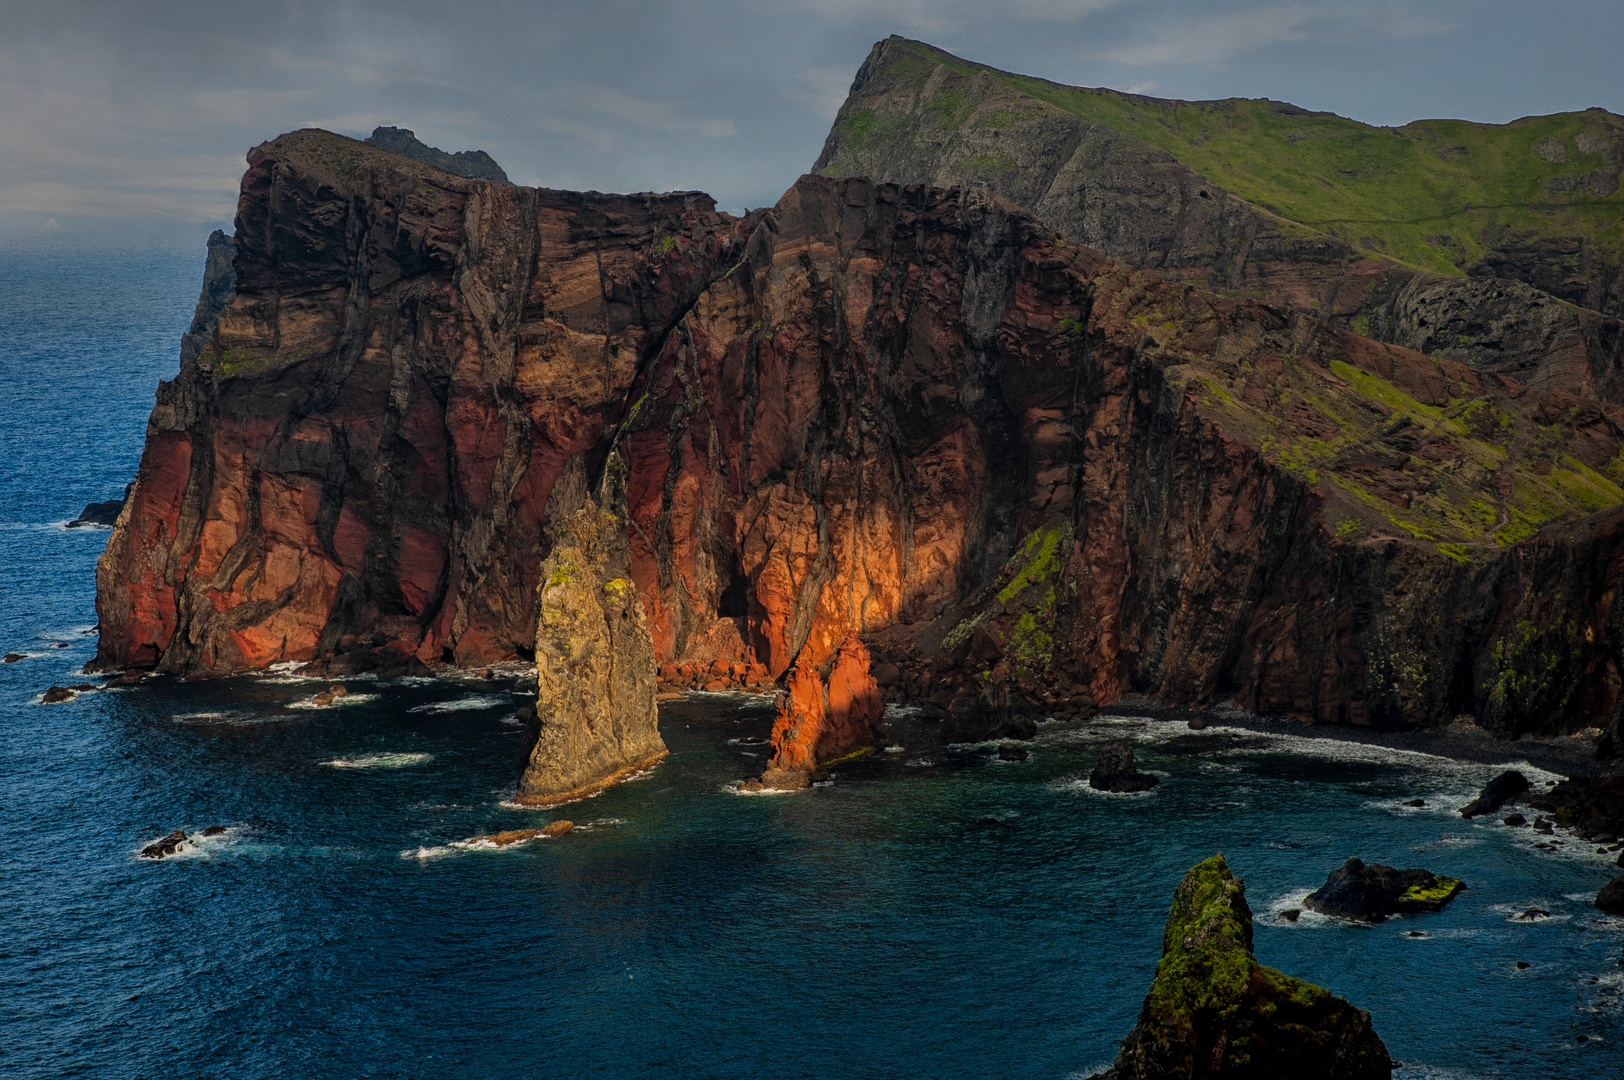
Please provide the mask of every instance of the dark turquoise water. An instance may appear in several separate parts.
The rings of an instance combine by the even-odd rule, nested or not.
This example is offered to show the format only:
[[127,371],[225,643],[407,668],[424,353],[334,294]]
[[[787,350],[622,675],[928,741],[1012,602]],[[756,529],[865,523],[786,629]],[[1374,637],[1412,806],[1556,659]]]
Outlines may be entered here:
[[[508,685],[470,682],[350,683],[361,699],[327,711],[295,707],[321,686],[277,676],[188,685],[165,679],[47,707],[33,702],[46,686],[72,681],[93,650],[93,566],[107,533],[58,527],[87,501],[115,496],[133,472],[156,379],[171,374],[202,266],[198,255],[0,253],[0,650],[31,654],[0,669],[0,1072],[10,1077],[740,1077],[1075,1077],[1104,1064],[1132,1023],[1153,970],[1170,891],[1188,865],[1220,849],[1249,884],[1261,961],[1329,987],[1368,1009],[1407,1077],[1612,1077],[1624,1072],[1620,956],[1624,924],[1599,918],[1587,901],[1616,869],[1600,857],[1535,851],[1530,836],[1453,815],[1493,769],[1375,748],[1124,720],[1044,729],[1029,763],[999,764],[987,749],[928,754],[907,746],[807,794],[740,798],[726,784],[758,769],[765,716],[718,700],[678,703],[662,715],[672,757],[653,774],[562,812],[590,830],[497,852],[452,846],[478,833],[541,823],[561,815],[508,808],[520,738]],[[1353,855],[1460,876],[1472,887],[1445,912],[1366,928],[1272,918]],[[1149,796],[1101,797],[1078,784],[1101,737],[1139,738],[1142,764],[1166,776]],[[151,864],[134,854],[163,833],[219,823],[230,831],[187,856]],[[1553,912],[1533,925],[1507,921],[1530,905]]]

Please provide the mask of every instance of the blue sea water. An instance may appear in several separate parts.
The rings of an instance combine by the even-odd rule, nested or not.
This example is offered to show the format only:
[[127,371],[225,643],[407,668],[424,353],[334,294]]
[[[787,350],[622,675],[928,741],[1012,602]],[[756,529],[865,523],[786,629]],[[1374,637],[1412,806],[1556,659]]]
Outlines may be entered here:
[[[61,528],[86,502],[116,496],[133,473],[156,380],[170,376],[198,288],[202,255],[132,251],[0,251],[0,649],[29,657],[0,667],[0,1077],[1075,1077],[1105,1065],[1132,1024],[1154,969],[1170,892],[1188,866],[1218,850],[1247,881],[1262,962],[1328,987],[1368,1009],[1406,1077],[1610,1077],[1624,1073],[1622,922],[1601,917],[1588,901],[1617,868],[1569,839],[1561,853],[1536,850],[1531,834],[1454,814],[1494,768],[1349,743],[1126,719],[1045,726],[1027,763],[1000,763],[990,748],[895,750],[798,795],[738,797],[726,785],[759,769],[768,716],[731,700],[698,698],[664,707],[661,726],[673,755],[650,775],[556,813],[510,808],[520,742],[514,684],[457,680],[349,683],[356,696],[329,710],[301,707],[320,686],[283,674],[192,684],[166,678],[48,706],[36,703],[46,686],[75,682],[93,651],[94,564],[107,532]],[[1461,876],[1471,887],[1444,912],[1367,927],[1277,918],[1349,855]],[[1131,737],[1163,785],[1145,796],[1102,796],[1081,784],[1101,739]],[[583,827],[567,837],[495,850],[456,845],[477,834],[541,824],[564,815]],[[177,827],[192,833],[218,823],[228,832],[163,863],[137,859],[139,848]],[[1550,919],[1509,921],[1535,905]]]

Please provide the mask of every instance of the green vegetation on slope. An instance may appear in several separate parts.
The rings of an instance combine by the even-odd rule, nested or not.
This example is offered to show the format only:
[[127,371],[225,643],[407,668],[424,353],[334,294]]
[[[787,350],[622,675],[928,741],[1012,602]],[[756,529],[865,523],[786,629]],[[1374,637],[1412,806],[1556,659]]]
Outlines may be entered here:
[[[919,42],[903,42],[919,59],[892,64],[888,76],[925,82],[938,63],[967,76],[981,74],[1085,121],[1128,134],[1164,151],[1248,202],[1361,248],[1437,272],[1459,275],[1497,244],[1553,236],[1584,236],[1587,244],[1614,251],[1624,250],[1624,193],[1618,189],[1618,160],[1608,160],[1624,137],[1624,120],[1600,109],[1526,118],[1501,126],[1454,120],[1421,120],[1398,128],[1376,127],[1327,113],[1313,113],[1267,99],[1183,102],[1059,84],[976,65]],[[879,132],[891,118],[869,114],[875,139],[897,132]],[[955,114],[968,103],[954,101]]]

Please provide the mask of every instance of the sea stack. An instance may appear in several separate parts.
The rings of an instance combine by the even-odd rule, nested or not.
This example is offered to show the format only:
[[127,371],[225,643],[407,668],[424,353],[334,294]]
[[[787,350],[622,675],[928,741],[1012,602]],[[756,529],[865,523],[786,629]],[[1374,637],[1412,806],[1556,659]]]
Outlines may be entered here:
[[588,797],[655,764],[668,753],[657,729],[655,656],[644,610],[631,578],[623,517],[610,508],[624,503],[608,493],[624,475],[624,464],[612,454],[606,467],[605,493],[586,502],[563,522],[556,545],[542,567],[536,640],[537,704],[516,801],[524,805],[549,806]]
[[787,676],[787,688],[771,733],[774,754],[760,781],[766,787],[784,789],[807,787],[816,767],[859,753],[872,745],[879,734],[884,705],[879,687],[871,672],[871,657],[866,647],[854,633],[848,636],[832,660],[826,682],[808,649],[804,649]]
[[1123,1042],[1113,1067],[1095,1080],[1169,1080],[1173,1078],[1316,1077],[1326,1080],[1387,1080],[1393,1064],[1367,1013],[1323,989],[1258,964],[1252,952],[1253,918],[1245,899],[1243,882],[1234,877],[1220,854],[1195,865],[1176,888],[1163,940],[1163,952],[1137,1024]]

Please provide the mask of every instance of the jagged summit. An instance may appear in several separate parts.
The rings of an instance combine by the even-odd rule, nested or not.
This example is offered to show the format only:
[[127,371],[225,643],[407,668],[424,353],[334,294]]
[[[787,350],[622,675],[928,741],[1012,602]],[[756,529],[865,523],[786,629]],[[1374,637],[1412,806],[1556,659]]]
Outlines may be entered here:
[[364,142],[384,150],[422,162],[466,178],[507,184],[511,182],[503,169],[489,154],[482,150],[472,150],[449,153],[421,142],[412,130],[390,126],[378,126]]

